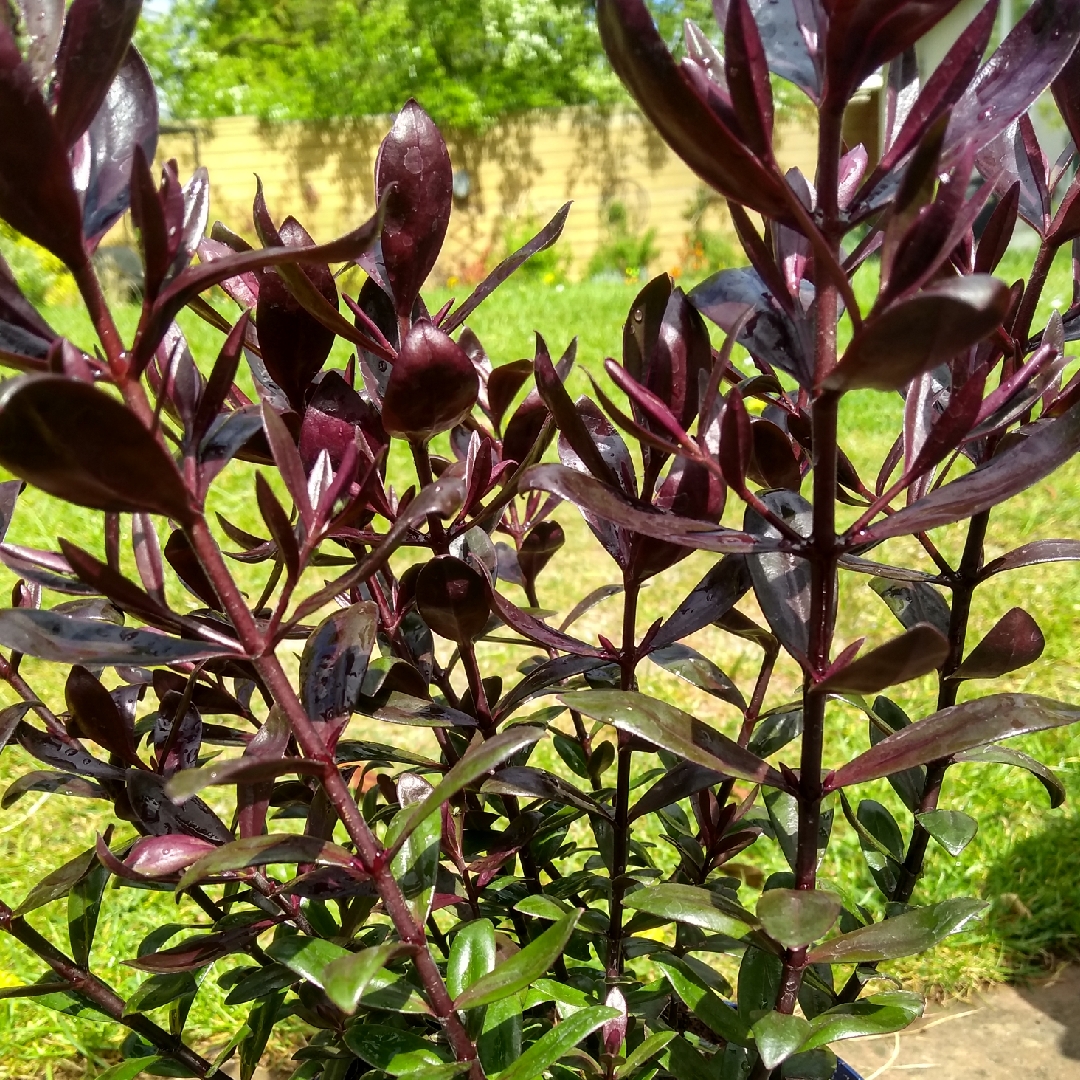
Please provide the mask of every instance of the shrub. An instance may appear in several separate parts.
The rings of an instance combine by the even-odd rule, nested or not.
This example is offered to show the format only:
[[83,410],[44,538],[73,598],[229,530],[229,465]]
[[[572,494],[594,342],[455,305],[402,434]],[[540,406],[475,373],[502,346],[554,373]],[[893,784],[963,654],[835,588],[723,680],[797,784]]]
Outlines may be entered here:
[[603,210],[603,226],[602,237],[589,262],[586,274],[587,278],[613,277],[619,280],[636,281],[647,273],[648,268],[658,255],[655,242],[656,230],[652,227],[640,233],[632,228],[629,211],[622,201],[614,199],[607,202]]
[[[0,521],[9,522],[25,483],[102,515],[103,558],[65,537],[54,552],[0,545],[20,581],[0,619],[0,676],[22,700],[0,714],[0,737],[38,760],[1,801],[37,790],[106,802],[117,821],[0,918],[48,970],[34,985],[3,989],[65,1012],[96,1014],[129,1029],[115,1079],[140,1073],[213,1077],[233,1053],[248,1080],[277,1022],[296,1015],[310,1033],[294,1077],[500,1078],[831,1077],[837,1039],[899,1030],[923,1009],[918,994],[875,986],[879,963],[928,949],[975,918],[986,905],[961,896],[920,908],[914,895],[931,842],[957,856],[977,823],[940,800],[946,773],[970,760],[1030,770],[1058,804],[1063,788],[1048,768],[999,741],[1077,721],[1077,706],[1026,693],[968,695],[969,681],[995,679],[1036,660],[1044,642],[1033,616],[1016,607],[972,645],[967,620],[976,589],[1014,568],[1080,558],[1078,540],[1035,540],[988,562],[983,554],[994,507],[1054,471],[1080,449],[1080,378],[1062,378],[1076,310],[1033,331],[1034,311],[1055,251],[1080,235],[1080,188],[1073,182],[1050,212],[1064,166],[1048,171],[1025,113],[1050,83],[1073,134],[1080,134],[1080,5],[1037,2],[980,73],[995,5],[979,14],[920,94],[908,51],[951,3],[766,4],[728,3],[724,59],[689,25],[689,61],[676,68],[641,0],[600,0],[598,21],[614,66],[667,141],[727,200],[749,267],[723,269],[686,295],[662,275],[644,286],[626,319],[622,359],[604,364],[611,383],[574,402],[564,384],[575,350],[554,361],[539,335],[534,359],[493,368],[466,320],[503,280],[559,237],[567,207],[456,306],[430,315],[419,295],[444,239],[452,203],[450,162],[441,134],[415,101],[402,107],[377,156],[377,213],[338,241],[317,247],[294,217],[276,223],[255,195],[256,249],[217,224],[207,240],[208,177],[149,173],[157,126],[153,88],[129,40],[139,6],[74,0],[63,32],[49,24],[26,61],[0,24],[0,216],[69,267],[101,342],[93,356],[57,336],[5,272],[0,277],[0,357],[21,372],[0,388],[0,463],[19,478],[0,487]],[[108,886],[174,893],[180,921],[154,929],[128,963],[147,977],[126,1002],[90,966],[91,944]],[[537,579],[565,547],[558,502],[576,505],[612,562],[617,583],[586,595],[557,627],[538,606]],[[143,313],[132,341],[120,340],[88,253],[129,202],[145,268]],[[904,394],[903,423],[876,479],[860,477],[837,437],[839,401],[855,389]],[[773,162],[768,63],[807,93],[820,115],[816,188]],[[844,103],[875,66],[888,62],[896,102],[882,163],[840,145]],[[834,641],[840,574],[867,578],[903,626],[898,637],[871,645]],[[216,1063],[183,1040],[191,1002],[211,976],[247,1014]],[[858,837],[884,918],[819,878],[820,856],[841,816]],[[665,619],[639,627],[639,592],[695,549],[720,556]],[[648,658],[737,716],[728,733],[638,689],[637,672]],[[687,641],[708,625],[753,644],[761,663],[741,686]],[[212,514],[219,476],[252,462],[259,532]],[[992,278],[1020,214],[1042,238],[1025,285]],[[225,342],[202,374],[174,320],[186,305],[221,330]],[[439,752],[420,753],[408,737],[381,743],[353,715],[433,730]],[[937,711],[912,720],[887,693],[917,677],[936,683]],[[731,861],[754,845],[770,846],[789,867],[749,886]],[[866,716],[866,738],[847,761],[832,736],[838,703]],[[24,655],[56,664],[65,682],[61,701],[39,696],[20,666]],[[577,619],[610,595],[622,606],[618,634],[586,636]],[[849,277],[877,252],[880,288],[871,310],[860,311]],[[520,679],[487,667],[477,645],[492,638],[521,651]],[[48,941],[27,916],[66,899],[69,941]],[[358,262],[368,275],[344,317],[331,265]],[[796,701],[769,691],[781,651],[803,672]],[[977,245],[970,224],[994,187],[1005,193]],[[887,780],[905,809],[900,821],[863,786]],[[241,310],[235,323],[200,298],[218,284]],[[415,483],[395,491],[387,457],[410,463]],[[357,350],[344,368],[325,367],[336,336]],[[286,665],[291,641],[303,644],[295,678]],[[258,400],[235,381],[245,360]],[[708,961],[727,956],[735,987]],[[990,179],[968,197],[974,165]],[[961,536],[959,559],[937,530]],[[719,524],[738,500],[741,524]],[[714,350],[705,319],[726,335]],[[839,347],[841,311],[853,335]]]

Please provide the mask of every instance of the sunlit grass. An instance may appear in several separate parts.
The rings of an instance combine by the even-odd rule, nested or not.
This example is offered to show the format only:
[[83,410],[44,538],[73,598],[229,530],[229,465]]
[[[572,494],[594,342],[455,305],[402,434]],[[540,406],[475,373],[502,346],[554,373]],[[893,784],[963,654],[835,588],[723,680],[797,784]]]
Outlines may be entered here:
[[[1080,819],[1070,805],[1048,813],[1043,788],[1026,774],[998,766],[966,766],[950,771],[941,805],[966,811],[981,822],[978,836],[957,860],[936,847],[916,899],[926,903],[959,894],[985,896],[994,906],[981,926],[921,958],[892,966],[902,978],[927,988],[953,992],[1029,969],[1075,948],[1080,932],[1080,860],[1076,859]],[[533,355],[533,333],[542,332],[555,356],[578,334],[580,367],[599,376],[603,357],[620,353],[622,324],[636,288],[618,283],[542,290],[506,285],[470,321],[495,364]],[[1080,670],[1072,644],[1080,622],[1080,569],[1068,564],[1004,574],[977,594],[972,616],[972,643],[1013,605],[1025,605],[1038,620],[1048,640],[1040,661],[994,686],[1080,701]],[[1,899],[14,906],[36,880],[90,844],[112,819],[102,803],[29,795],[0,817]],[[0,1077],[79,1074],[90,1061],[92,1074],[116,1039],[110,1027],[59,1015],[24,1000],[0,1001]],[[187,901],[177,910],[171,895],[124,889],[108,891],[94,950],[94,966],[122,994],[129,994],[144,977],[124,966],[148,931],[163,921],[200,922],[200,915]],[[1075,534],[1080,514],[1080,469],[1070,466],[993,513],[988,557],[1035,538]],[[615,569],[573,509],[565,506],[557,513],[567,532],[567,548],[540,577],[540,604],[564,614],[589,589],[617,580]],[[871,481],[894,436],[903,410],[899,395],[858,394],[845,401],[841,424],[844,445],[857,466]],[[20,502],[9,536],[15,542],[49,548],[60,534],[100,551],[100,517],[29,491]],[[864,635],[872,646],[896,634],[898,626],[863,578],[848,574],[843,581],[837,647]],[[872,883],[854,836],[838,812],[822,875],[861,903],[872,900]],[[698,553],[684,560],[642,593],[639,631],[672,611],[711,565],[714,557]],[[735,711],[646,663],[641,669],[641,685],[732,734],[739,722]],[[245,1008],[226,1008],[214,968],[203,983],[188,1028],[203,1046],[222,1042],[244,1020]],[[1080,756],[1076,736],[1065,730],[1027,738],[1018,744],[1058,769],[1071,797],[1080,792]],[[215,487],[213,506],[242,527],[262,532],[251,491],[252,467],[236,466]],[[691,641],[745,687],[753,681],[759,658],[754,648],[709,628]],[[831,706],[825,764],[834,766],[866,747],[865,720],[853,709]],[[0,986],[35,980],[44,967],[7,937],[0,936]],[[896,689],[892,696],[916,719],[933,710],[934,686],[926,678]],[[194,318],[184,319],[193,350],[204,371],[221,345],[220,335]],[[23,671],[38,693],[62,709],[62,678],[44,665],[26,660]],[[613,598],[600,605],[576,626],[579,634],[613,633],[619,622],[619,601]],[[61,901],[30,915],[30,922],[66,947],[66,907]],[[480,649],[484,664],[509,676],[530,651],[485,643]],[[50,311],[53,326],[88,348],[93,339],[78,308]],[[797,692],[800,677],[794,663],[783,659],[766,705],[781,704]],[[1071,289],[1067,267],[1058,266],[1047,288],[1044,309],[1068,305]],[[8,749],[0,758],[0,785],[34,767],[20,749]],[[372,737],[404,739],[435,752],[429,732],[397,728]],[[898,800],[882,781],[859,793],[885,803],[904,822]],[[956,559],[963,541],[962,529],[940,530],[940,545],[947,558]],[[267,569],[233,564],[249,592],[260,588]],[[760,845],[739,860],[777,866],[771,845]],[[917,544],[895,540],[889,557],[919,560]],[[130,336],[139,312],[128,306],[118,310],[122,333]],[[550,747],[540,747],[541,764],[562,768]],[[588,382],[582,373],[573,375],[573,394],[588,392]],[[392,469],[399,491],[410,482],[396,460]],[[1018,261],[1001,275],[1010,281],[1024,272]],[[441,293],[429,299],[433,310],[448,298]],[[977,684],[964,688],[968,696],[987,690]],[[370,732],[373,722],[356,720],[356,727]],[[752,600],[739,605],[753,616]],[[5,592],[13,581],[0,575]]]

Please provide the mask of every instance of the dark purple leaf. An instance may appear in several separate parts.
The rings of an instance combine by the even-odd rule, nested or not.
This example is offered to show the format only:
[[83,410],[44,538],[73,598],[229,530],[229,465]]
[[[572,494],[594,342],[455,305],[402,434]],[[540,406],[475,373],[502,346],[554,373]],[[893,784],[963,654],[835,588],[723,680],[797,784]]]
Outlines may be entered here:
[[435,727],[476,727],[475,718],[459,710],[422,698],[415,697],[408,693],[393,691],[387,696],[383,693],[376,699],[379,704],[363,704],[363,713],[386,722],[412,726]]
[[313,516],[307,488],[307,477],[295,442],[283,419],[264,400],[263,407],[263,424],[274,461],[281,479],[293,501],[304,527],[310,530],[313,523]]
[[[758,602],[772,631],[788,651],[798,658],[806,658],[809,646],[809,623],[811,608],[811,570],[809,562],[804,558],[778,551],[748,556],[746,561]],[[812,508],[809,502],[794,492],[779,490],[763,493],[762,500],[768,508],[789,523],[800,535],[809,536],[812,528]],[[778,531],[764,520],[756,510],[748,508],[744,520],[745,533],[766,539],[779,537]]]
[[752,454],[749,466],[750,475],[765,488],[780,488],[798,491],[802,481],[802,473],[792,445],[792,439],[776,424],[765,418],[758,418],[750,424],[750,433],[752,444]]
[[47,733],[20,721],[15,730],[14,735],[19,744],[27,753],[56,769],[104,780],[114,780],[123,777],[123,772],[120,768],[100,761],[88,753],[76,739]]
[[256,498],[260,513],[273,540],[284,565],[289,583],[296,583],[300,573],[300,554],[295,531],[287,513],[261,472],[256,475]]
[[508,717],[528,700],[535,696],[549,692],[550,688],[574,676],[594,670],[606,661],[596,656],[586,656],[568,655],[548,660],[534,668],[499,702],[494,712],[495,721],[500,722]]
[[66,897],[78,882],[89,873],[97,859],[96,848],[91,847],[48,874],[34,885],[27,895],[14,911],[16,917],[24,915],[58,899]]
[[230,842],[203,856],[187,870],[181,879],[179,888],[188,888],[208,879],[251,867],[282,863],[333,865],[348,867],[354,866],[354,859],[347,851],[318,837],[292,834],[269,834]]
[[130,182],[135,145],[139,145],[148,161],[155,156],[158,134],[158,103],[152,79],[143,60],[134,47],[129,47],[126,57],[110,86],[103,102],[88,130],[89,171],[83,201],[83,233],[92,248],[126,210],[130,200]]
[[424,565],[416,580],[415,599],[420,615],[436,634],[464,645],[481,634],[487,623],[490,610],[487,587],[484,576],[470,565],[452,556],[438,556]]
[[635,736],[701,766],[749,781],[787,790],[787,781],[764,761],[694,717],[666,703],[635,692],[591,690],[560,694],[558,699],[569,708]]
[[528,360],[523,359],[495,367],[488,378],[487,391],[491,418],[497,429],[501,427],[502,418],[513,399],[532,374],[533,366]]
[[654,348],[645,355],[644,377],[638,380],[667,406],[683,430],[689,428],[698,413],[698,396],[702,378],[711,371],[713,362],[707,328],[701,316],[681,289],[675,288],[668,299]]
[[238,655],[242,650],[215,643],[174,638],[148,630],[127,628],[93,619],[77,618],[53,611],[26,609],[0,609],[0,644],[31,656],[60,663],[154,666],[221,656]]
[[772,156],[773,103],[768,64],[760,33],[749,0],[729,0],[725,29],[724,71],[733,109],[746,146],[761,162],[771,162]]
[[690,292],[689,299],[699,312],[727,332],[732,333],[749,312],[750,317],[740,328],[736,341],[756,358],[786,372],[804,386],[812,384],[812,354],[808,328],[804,320],[793,321],[753,269],[724,269],[702,282]]
[[187,538],[181,530],[174,530],[165,545],[164,556],[183,584],[209,608],[221,611],[223,606]]
[[[302,413],[308,386],[327,360],[335,335],[305,310],[281,275],[273,269],[268,269],[261,275],[256,318],[263,361],[272,379],[284,392],[295,410]],[[332,275],[325,264],[309,263],[301,269],[328,304],[336,311],[338,298]],[[267,236],[268,245],[302,248],[314,243],[299,223],[290,218],[283,223],[280,233]]]
[[1080,721],[1080,709],[1048,698],[1023,694],[998,694],[946,708],[887,737],[828,777],[824,785],[826,792],[866,782],[1015,736],[1068,725]]
[[724,779],[724,774],[690,761],[682,761],[658,780],[629,808],[629,821],[664,808],[683,799],[690,798],[698,792],[717,785]]
[[216,845],[228,843],[231,839],[231,833],[208,806],[197,797],[189,799],[182,807],[175,806],[165,791],[165,778],[156,774],[132,769],[124,774],[129,802],[138,821],[152,837],[178,833],[199,838]]
[[693,549],[740,553],[776,548],[776,542],[716,526],[711,523],[638,508],[620,495],[593,478],[563,465],[546,464],[531,467],[522,477],[521,490],[545,490],[557,495],[624,529]]
[[65,145],[58,133],[41,94],[35,85],[30,67],[24,62],[9,27],[0,22],[0,123],[5,131],[18,132],[18,137],[5,139],[0,157],[0,216],[19,232],[45,247],[74,270],[86,264],[86,253],[82,242],[81,212],[74,188]]
[[979,239],[976,251],[974,269],[976,273],[992,273],[1006,253],[1014,231],[1018,214],[1020,195],[1020,185],[1018,180],[1009,189],[994,209]]
[[1080,450],[1080,405],[1076,405],[1060,417],[1037,425],[1023,440],[981,467],[952,481],[859,534],[859,543],[921,532],[963,519],[999,504],[1043,479]]
[[732,704],[741,711],[747,710],[745,698],[729,677],[707,658],[696,650],[684,644],[678,643],[652,649],[647,656],[652,662],[714,697]]
[[4,361],[10,366],[21,366],[14,363],[11,355],[21,355],[31,359],[44,361],[52,344],[57,340],[56,334],[23,294],[16,282],[6,261],[0,255],[0,350],[7,354]]
[[414,440],[425,441],[457,424],[473,407],[479,393],[479,378],[469,356],[450,337],[427,320],[420,320],[411,328],[394,363],[384,396],[382,414],[383,425],[389,433]]
[[[821,30],[814,7],[797,0],[749,0],[749,5],[757,24],[771,71],[802,89],[814,103],[819,102],[822,88],[822,74],[811,51],[809,41],[819,42]],[[806,23],[808,17],[814,21]]]
[[221,282],[245,273],[283,264],[323,264],[353,260],[375,242],[383,213],[381,207],[374,216],[349,234],[327,244],[308,247],[285,246],[264,248],[215,259],[183,270],[157,297],[148,317],[143,320],[132,351],[133,362],[137,371],[141,370],[152,354],[168,326],[182,308],[201,293]]
[[66,146],[72,147],[91,124],[125,58],[142,5],[141,0],[74,0],[68,10],[56,59],[56,72],[53,86],[54,120],[58,133]]
[[740,555],[727,555],[715,564],[670,617],[663,623],[654,640],[654,647],[661,648],[687,637],[723,617],[752,586],[746,560]]
[[987,563],[980,575],[980,582],[998,573],[1035,565],[1054,562],[1080,560],[1080,541],[1067,539],[1050,539],[1033,541]]
[[996,678],[1034,662],[1041,656],[1045,645],[1043,634],[1034,619],[1023,608],[1015,607],[1006,613],[974,648],[952,676],[958,679]]
[[496,591],[493,586],[489,586],[488,598],[491,606],[491,611],[505,623],[529,640],[541,645],[569,653],[577,657],[606,657],[605,650],[575,639],[550,627],[545,623],[512,604]]
[[132,725],[125,720],[112,697],[97,678],[81,665],[73,665],[69,672],[65,687],[65,698],[68,709],[78,726],[78,737],[91,739],[131,766],[138,768],[144,767],[137,755]]
[[948,639],[934,626],[925,623],[914,626],[899,637],[859,657],[831,674],[815,687],[816,692],[828,693],[833,692],[876,693],[888,687],[918,678],[940,668],[948,657],[950,648]]
[[449,221],[452,199],[452,169],[445,141],[430,116],[411,98],[397,115],[393,126],[380,147],[375,171],[376,197],[380,201],[387,197],[388,208],[381,235],[383,259],[399,317],[409,317],[423,284],[438,258]]
[[94,799],[108,799],[105,789],[95,782],[67,772],[40,770],[25,774],[16,780],[6,788],[0,802],[0,809],[7,809],[26,794],[32,791]]
[[124,961],[125,964],[138,970],[159,974],[169,974],[197,970],[231,954],[244,952],[261,932],[274,923],[268,919],[254,925],[235,927],[226,931],[192,936],[174,947],[143,955],[136,959]]
[[950,360],[957,354],[981,341],[1001,323],[1009,308],[1010,294],[1005,285],[988,275],[971,275],[928,288],[910,299],[898,302],[876,317],[868,320],[824,383],[827,388],[842,392],[854,389],[892,390],[901,388],[918,375]]
[[159,513],[188,524],[194,517],[183,482],[171,458],[129,410],[112,397],[89,385],[56,376],[26,375],[8,381],[0,394],[0,464],[30,483],[67,502],[109,511]]
[[1060,72],[1054,79],[1051,85],[1052,92],[1059,111],[1075,144],[1080,140],[1080,58],[1074,50]]
[[527,581],[534,582],[540,573],[550,560],[564,544],[565,536],[561,525],[553,521],[545,521],[537,524],[525,535],[517,555],[521,573]]
[[527,799],[539,799],[561,803],[572,806],[589,814],[601,816],[610,820],[613,816],[611,809],[595,800],[564,780],[547,771],[532,767],[523,766],[499,769],[481,788],[481,792],[505,795],[514,795]]
[[562,233],[571,205],[567,201],[542,230],[526,244],[496,266],[461,305],[450,314],[440,327],[449,334],[460,326],[487,297],[533,255],[553,245]]
[[1030,107],[1059,74],[1072,54],[1080,36],[1080,7],[1055,0],[1037,0],[980,70],[951,111],[944,149],[945,164],[951,164],[968,146],[979,150],[997,136]]
[[919,623],[928,623],[947,636],[950,628],[951,616],[949,605],[937,590],[924,581],[906,581],[877,576],[868,584],[879,595],[905,629],[911,630]]
[[779,174],[759,160],[692,85],[677,66],[655,26],[644,0],[600,0],[596,10],[602,42],[613,68],[665,141],[700,177],[717,190],[751,208],[773,216],[787,216],[788,201]]
[[327,720],[345,716],[355,711],[374,644],[377,624],[377,611],[374,603],[365,601],[334,612],[321,622],[306,641],[300,662],[299,682],[301,699],[310,718],[320,720]]
[[245,755],[244,757],[230,759],[201,768],[189,768],[174,773],[166,786],[166,793],[178,805],[184,803],[199,791],[211,786],[251,785],[256,786],[285,774],[319,777],[325,775],[326,767],[322,762],[299,758],[279,758],[275,760],[262,760]]

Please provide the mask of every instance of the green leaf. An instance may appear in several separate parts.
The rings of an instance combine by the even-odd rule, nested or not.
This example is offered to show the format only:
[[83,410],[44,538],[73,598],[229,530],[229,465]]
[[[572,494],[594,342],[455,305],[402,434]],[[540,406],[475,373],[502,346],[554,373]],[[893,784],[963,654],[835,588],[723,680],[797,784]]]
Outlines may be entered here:
[[541,1074],[605,1022],[620,1015],[618,1010],[600,1004],[575,1013],[551,1029],[519,1057],[515,1063],[498,1075],[498,1080],[532,1080]]
[[828,1048],[820,1048],[808,1051],[801,1051],[782,1062],[781,1075],[784,1080],[834,1080],[838,1066],[836,1055]]
[[748,948],[744,953],[740,966],[738,981],[738,1013],[747,1025],[754,1023],[762,1014],[773,1010],[778,995],[783,966],[778,957],[759,948]]
[[322,776],[326,767],[318,761],[293,758],[271,760],[245,757],[227,759],[201,768],[184,769],[174,774],[165,787],[166,793],[175,803],[181,804],[205,788],[211,786],[257,783],[272,780],[281,775],[294,774],[306,776]]
[[837,1006],[816,1017],[811,1023],[811,1033],[800,1049],[807,1051],[841,1040],[875,1034],[886,1034],[902,1029],[921,1016],[924,1008],[924,1001],[921,995],[906,991],[888,991],[848,1004]]
[[477,1042],[477,1050],[482,1066],[489,1076],[512,1066],[522,1056],[523,1022],[520,994],[513,994],[478,1010],[470,1010],[467,1019],[483,1012],[481,1030]]
[[[467,1061],[460,1062],[456,1061],[437,1065],[426,1066],[410,1071],[405,1075],[408,1080],[452,1080],[456,1077],[465,1073],[471,1068],[471,1063]],[[293,1076],[290,1080],[297,1080]]]
[[677,1036],[670,1044],[664,1063],[668,1072],[681,1080],[716,1080],[715,1071],[711,1063],[681,1036]]
[[[417,924],[423,926],[429,916],[439,864],[442,826],[442,815],[437,813],[426,816],[410,829],[396,846],[391,863],[391,872],[402,892]],[[425,801],[431,786],[421,778],[413,776],[407,785],[399,777],[398,792],[403,807],[391,822],[387,835],[393,835],[399,823]]]
[[460,1010],[490,1004],[502,998],[519,992],[544,975],[562,952],[581,914],[579,908],[564,917],[495,969],[475,982],[454,1001],[454,1008]]
[[225,1004],[231,1006],[249,1002],[292,984],[296,978],[295,973],[283,965],[272,963],[247,970],[240,979],[232,988],[225,1000]]
[[53,901],[66,896],[74,886],[90,869],[96,861],[96,847],[91,847],[47,875],[34,885],[13,914],[17,916],[24,915]]
[[78,966],[87,968],[100,912],[101,900],[111,872],[96,859],[85,875],[77,881],[68,895],[68,930],[73,959]]
[[281,990],[259,1001],[250,1010],[246,1023],[249,1033],[239,1045],[240,1073],[240,1080],[251,1080],[258,1065],[277,1019],[277,1014],[285,996],[285,991]]
[[819,890],[770,889],[762,894],[757,907],[757,915],[768,934],[787,948],[795,948],[812,943],[825,935],[839,917],[842,907],[840,900],[830,893]]
[[937,842],[952,856],[958,856],[976,835],[978,824],[974,818],[961,811],[935,810],[916,815],[916,819]]
[[728,1005],[704,983],[698,975],[683,962],[671,956],[658,956],[653,958],[677,994],[691,1011],[712,1031],[726,1041],[746,1046],[750,1043],[749,1030],[737,1011]]
[[811,1026],[809,1022],[801,1017],[782,1014],[774,1011],[766,1014],[754,1024],[752,1030],[760,1058],[767,1069],[773,1069],[798,1050],[810,1034]]
[[390,959],[410,948],[399,942],[391,942],[362,950],[331,961],[322,972],[321,983],[327,995],[336,1006],[348,1015],[355,1013],[364,992],[374,975],[383,968]]
[[361,1006],[410,1014],[431,1015],[431,1011],[417,987],[404,976],[383,969],[372,977],[361,999]]
[[567,707],[641,738],[696,764],[756,783],[787,790],[788,783],[782,775],[760,758],[694,717],[666,703],[636,692],[615,690],[589,690],[561,694],[558,698]]
[[276,864],[311,863],[349,867],[354,866],[354,857],[344,849],[319,837],[284,833],[251,837],[230,842],[200,858],[187,869],[177,886],[178,891],[190,888],[211,877],[249,867]]
[[514,906],[515,910],[532,917],[553,921],[560,919],[572,909],[568,904],[543,893],[535,893],[526,896]]
[[447,1057],[440,1052],[434,1043],[409,1031],[361,1021],[351,1026],[345,1033],[344,1040],[351,1051],[375,1068],[394,1076],[401,1076],[427,1066],[437,1066],[447,1063]]
[[282,964],[316,986],[324,988],[322,980],[330,962],[353,955],[342,947],[324,939],[294,935],[275,939],[264,951],[272,959]]
[[129,998],[124,1007],[124,1015],[138,1014],[148,1012],[168,1004],[186,995],[192,995],[198,990],[198,983],[190,972],[153,975],[140,984]]
[[544,1002],[551,1001],[556,1003],[559,1018],[563,1019],[577,1011],[590,1007],[595,1003],[582,991],[571,985],[558,982],[551,979],[540,979],[530,984],[523,1007],[527,1009]]
[[664,883],[633,891],[624,898],[624,905],[666,919],[686,923],[704,929],[739,937],[760,924],[753,914],[726,898],[705,888],[673,883]]
[[109,1068],[97,1076],[96,1080],[133,1080],[147,1069],[163,1060],[161,1056],[153,1055],[126,1060]]
[[494,970],[496,959],[496,946],[494,924],[488,919],[476,919],[464,924],[453,939],[447,964],[446,981],[447,988],[452,998],[458,998],[465,990],[479,979]]
[[411,832],[423,821],[454,795],[492,770],[519,750],[536,742],[545,734],[544,729],[521,725],[515,726],[483,742],[474,743],[425,799],[395,819],[384,843],[391,854],[395,853]]
[[956,898],[906,913],[833,938],[811,952],[809,958],[811,963],[849,964],[893,959],[925,951],[953,933],[957,932],[988,907],[986,902],[969,898]]
[[624,1062],[615,1069],[614,1076],[618,1080],[631,1076],[634,1072],[666,1047],[675,1038],[677,1033],[673,1031],[660,1031],[649,1036],[628,1056]]

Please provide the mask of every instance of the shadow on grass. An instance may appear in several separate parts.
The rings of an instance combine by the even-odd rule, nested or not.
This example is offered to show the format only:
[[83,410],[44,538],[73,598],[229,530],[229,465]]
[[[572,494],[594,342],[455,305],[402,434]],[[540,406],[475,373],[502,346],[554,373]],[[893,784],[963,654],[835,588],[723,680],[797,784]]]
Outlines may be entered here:
[[[984,895],[992,903],[987,929],[1001,951],[1003,967],[1009,972],[1021,997],[1065,1028],[1059,1048],[1064,1057],[1080,1061],[1080,973],[1074,963],[1080,959],[1080,814],[1071,813],[1050,821],[1046,828],[1017,842],[988,871]],[[1061,964],[1073,960],[1074,965],[1062,971]]]

